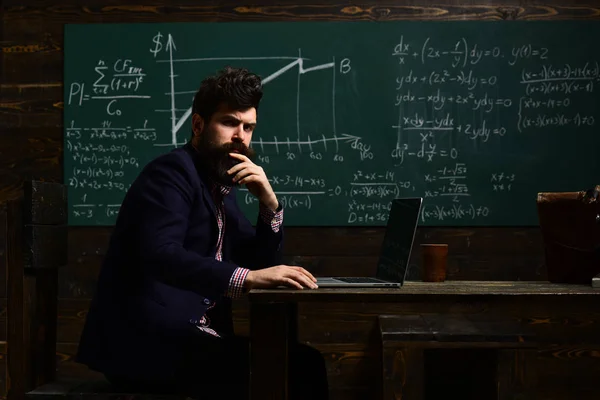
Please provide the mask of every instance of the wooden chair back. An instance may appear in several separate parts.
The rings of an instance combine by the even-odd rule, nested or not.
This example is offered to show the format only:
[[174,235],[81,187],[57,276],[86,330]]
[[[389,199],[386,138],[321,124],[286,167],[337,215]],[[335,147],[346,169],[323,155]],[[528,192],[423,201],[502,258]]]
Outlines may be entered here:
[[23,186],[23,194],[20,198],[7,202],[7,245],[6,249],[7,299],[7,400],[24,400],[26,392],[55,380],[56,368],[58,269],[67,264],[67,192],[65,184],[34,181],[26,181]]

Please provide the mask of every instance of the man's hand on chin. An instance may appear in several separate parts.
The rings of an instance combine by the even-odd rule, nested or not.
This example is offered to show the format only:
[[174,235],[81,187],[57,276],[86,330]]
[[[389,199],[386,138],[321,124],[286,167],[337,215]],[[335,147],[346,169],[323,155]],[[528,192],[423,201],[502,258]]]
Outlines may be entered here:
[[233,182],[247,187],[250,193],[254,195],[265,206],[274,211],[278,208],[278,200],[262,167],[255,164],[246,156],[238,153],[233,152],[228,155],[241,161],[226,172],[233,176]]

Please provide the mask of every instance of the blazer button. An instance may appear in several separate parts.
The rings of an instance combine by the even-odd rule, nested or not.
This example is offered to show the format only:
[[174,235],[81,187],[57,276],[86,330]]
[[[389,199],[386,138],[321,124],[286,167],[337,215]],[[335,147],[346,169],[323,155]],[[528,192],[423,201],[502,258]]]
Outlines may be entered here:
[[209,305],[210,304],[210,300],[205,298],[203,302],[205,303],[203,304]]

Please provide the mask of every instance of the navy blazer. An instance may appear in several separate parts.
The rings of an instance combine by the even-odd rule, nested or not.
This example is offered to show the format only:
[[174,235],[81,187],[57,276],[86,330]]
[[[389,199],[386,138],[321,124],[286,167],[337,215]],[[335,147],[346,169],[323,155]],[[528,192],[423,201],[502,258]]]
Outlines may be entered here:
[[100,372],[134,378],[169,378],[189,347],[190,340],[201,340],[207,334],[197,329],[194,324],[205,314],[210,304],[217,304],[211,312],[211,327],[222,335],[232,335],[231,300],[225,296],[233,272],[238,266],[255,269],[281,264],[283,226],[277,233],[259,217],[254,228],[237,205],[235,189],[224,198],[226,222],[222,262],[215,259],[218,231],[215,206],[207,180],[198,162],[199,155],[189,143],[184,146],[160,156],[146,165],[128,191],[122,203],[97,283],[97,289],[86,318],[76,360]]

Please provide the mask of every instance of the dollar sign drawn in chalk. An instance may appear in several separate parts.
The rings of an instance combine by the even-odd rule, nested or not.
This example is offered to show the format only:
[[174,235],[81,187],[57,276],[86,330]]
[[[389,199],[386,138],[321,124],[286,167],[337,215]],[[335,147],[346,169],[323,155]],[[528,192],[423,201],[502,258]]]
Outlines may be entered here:
[[155,58],[156,58],[157,53],[162,49],[162,45],[161,41],[162,35],[160,32],[158,34],[154,36],[153,41],[155,44],[155,45],[154,49],[150,49],[150,52],[153,53]]

